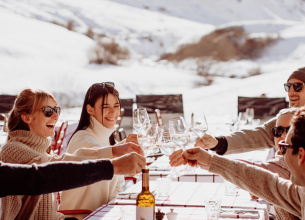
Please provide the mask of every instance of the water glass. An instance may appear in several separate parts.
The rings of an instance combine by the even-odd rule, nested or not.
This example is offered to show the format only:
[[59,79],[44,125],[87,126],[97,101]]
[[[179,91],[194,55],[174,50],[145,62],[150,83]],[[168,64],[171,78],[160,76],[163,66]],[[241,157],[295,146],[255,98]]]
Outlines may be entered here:
[[238,195],[238,190],[237,186],[230,182],[224,179],[225,189],[225,195],[230,196],[234,196]]
[[221,202],[222,200],[218,198],[207,198],[203,201],[205,201],[205,208],[207,216],[207,220],[218,220],[219,218],[221,206]]
[[164,200],[169,201],[170,190],[171,182],[172,181],[171,178],[158,178],[156,179],[157,183],[157,200]]

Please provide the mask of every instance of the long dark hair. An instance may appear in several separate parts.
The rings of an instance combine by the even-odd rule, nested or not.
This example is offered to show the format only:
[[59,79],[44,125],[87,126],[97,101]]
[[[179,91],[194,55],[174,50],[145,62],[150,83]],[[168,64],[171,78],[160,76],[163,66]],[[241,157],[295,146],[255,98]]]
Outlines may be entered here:
[[[112,94],[117,98],[121,109],[121,100],[120,100],[118,91],[112,86],[105,84],[101,86],[93,86],[98,84],[93,84],[87,91],[84,101],[82,109],[82,111],[78,126],[70,138],[68,143],[69,143],[71,139],[76,132],[80,130],[84,130],[90,126],[91,120],[90,116],[87,111],[87,107],[88,103],[93,108],[97,100],[101,97],[103,97],[102,104],[102,114],[103,116],[104,104],[106,101],[107,103],[108,95],[108,94]],[[110,145],[114,145],[115,143],[115,139],[114,134],[113,132],[109,138]]]

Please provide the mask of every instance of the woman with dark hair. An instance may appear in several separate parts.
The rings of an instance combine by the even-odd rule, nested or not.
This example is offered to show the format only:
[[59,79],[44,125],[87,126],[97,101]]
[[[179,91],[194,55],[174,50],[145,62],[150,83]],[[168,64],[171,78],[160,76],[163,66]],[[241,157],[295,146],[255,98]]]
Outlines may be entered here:
[[[72,153],[81,148],[103,148],[107,146],[116,144],[113,133],[116,129],[116,122],[120,114],[121,104],[118,91],[114,87],[114,83],[110,82],[105,82],[103,83],[93,84],[88,90],[86,94],[78,127],[70,139],[67,150],[68,153]],[[122,187],[125,183],[123,175],[114,175],[111,181],[101,181],[91,185],[63,192],[61,198],[60,210],[75,209],[85,209],[93,211],[99,207],[115,198],[118,193],[122,191]],[[111,158],[115,157],[114,152],[110,149],[104,151],[103,158]],[[129,141],[136,141],[136,138],[133,139],[134,136],[128,137]],[[79,215],[73,217],[81,218],[83,217]]]
[[[0,153],[0,160],[5,163],[24,164],[30,164],[34,163],[38,164],[56,161],[81,161],[91,159],[100,159],[104,153],[105,149],[95,148],[97,149],[79,149],[73,154],[64,154],[60,156],[47,154],[46,152],[50,145],[51,141],[50,137],[55,135],[55,125],[58,120],[61,110],[55,98],[49,93],[42,90],[24,89],[18,96],[15,101],[13,108],[10,112],[7,126],[8,128],[8,139],[6,143],[3,147]],[[1,202],[1,211],[2,209],[1,219],[64,219],[63,215],[57,212],[57,194],[51,193],[35,196],[23,196],[19,195],[2,197]],[[141,160],[142,156],[136,153],[132,153],[128,155],[118,154],[121,152],[129,152],[133,151],[141,153],[140,147],[132,143],[128,143],[120,145],[107,147],[113,151],[115,156],[123,156],[111,160],[112,165],[106,162],[106,166],[102,172],[105,173],[113,173],[124,174],[115,170],[118,168],[117,164],[123,162],[116,159],[126,159],[125,164],[126,167],[132,164],[137,158]],[[141,166],[135,171],[140,173],[140,167],[145,167],[145,162],[138,164]],[[128,159],[131,155],[133,157]]]

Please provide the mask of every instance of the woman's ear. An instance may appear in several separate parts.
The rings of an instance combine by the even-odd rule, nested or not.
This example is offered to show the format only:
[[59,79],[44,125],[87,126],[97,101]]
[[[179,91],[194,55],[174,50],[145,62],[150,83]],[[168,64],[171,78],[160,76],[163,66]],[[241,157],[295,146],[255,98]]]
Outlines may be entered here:
[[30,114],[24,113],[21,114],[21,118],[25,123],[29,124],[30,123],[32,118]]
[[93,107],[92,107],[88,104],[87,103],[86,109],[88,114],[92,116],[94,115],[94,111]]

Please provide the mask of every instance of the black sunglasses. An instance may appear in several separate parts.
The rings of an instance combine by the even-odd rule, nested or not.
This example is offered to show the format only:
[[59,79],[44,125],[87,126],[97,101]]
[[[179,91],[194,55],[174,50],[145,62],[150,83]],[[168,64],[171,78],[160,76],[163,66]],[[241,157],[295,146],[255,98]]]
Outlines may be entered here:
[[292,85],[293,87],[296,92],[300,92],[305,84],[305,83],[295,82],[297,83],[285,83],[284,86],[286,92],[290,92],[289,91]]
[[45,107],[42,108],[38,110],[40,111],[44,111],[45,116],[47,117],[51,117],[53,115],[53,111],[59,116],[60,116],[61,110],[60,106],[59,108],[58,106],[53,108],[49,106]]
[[280,147],[281,152],[284,156],[285,152],[286,154],[287,148],[293,149],[293,145],[290,145],[286,143],[282,140],[283,141],[278,142],[278,143]]
[[281,137],[284,132],[288,133],[288,132],[290,128],[290,126],[286,127],[281,126],[277,127],[273,127],[272,130],[274,136],[278,138]]
[[115,84],[112,82],[103,82],[101,83],[97,83],[92,85],[90,88],[88,99],[89,100],[90,100],[92,89],[92,88],[97,89],[103,89],[106,87],[104,86],[115,87]]

